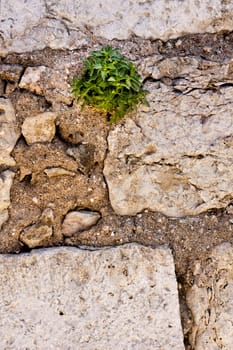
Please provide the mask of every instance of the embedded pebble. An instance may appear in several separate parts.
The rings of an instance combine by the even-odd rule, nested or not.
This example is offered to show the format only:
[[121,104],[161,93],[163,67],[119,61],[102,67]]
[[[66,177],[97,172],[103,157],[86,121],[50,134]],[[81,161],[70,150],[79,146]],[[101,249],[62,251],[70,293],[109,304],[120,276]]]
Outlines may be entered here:
[[26,118],[22,126],[22,133],[25,138],[28,145],[30,145],[37,142],[51,142],[55,136],[56,128],[55,124],[56,114],[52,112],[45,112],[35,116]]
[[13,181],[13,179],[15,175],[15,173],[9,170],[3,171],[5,172],[0,173],[0,229],[4,222],[6,222],[8,219],[9,214],[8,213],[8,208],[10,205],[10,191]]
[[15,160],[10,155],[10,154],[14,147],[16,143],[19,136],[18,129],[17,131],[15,112],[12,104],[10,100],[4,98],[0,98],[0,165],[13,166],[15,165]]
[[78,232],[89,229],[89,228],[97,223],[101,216],[98,212],[87,211],[85,210],[82,210],[78,211],[73,211],[68,213],[65,218],[62,225],[62,232],[64,236],[69,237]]
[[30,226],[23,230],[23,231],[20,235],[20,240],[30,248],[33,248],[41,246],[49,239],[50,239],[53,233],[53,228],[50,226],[45,225],[41,224],[37,224]]
[[46,168],[44,171],[45,174],[49,177],[53,177],[66,175],[71,176],[75,176],[76,174],[75,172],[67,170],[63,168],[59,167],[55,167],[51,168]]

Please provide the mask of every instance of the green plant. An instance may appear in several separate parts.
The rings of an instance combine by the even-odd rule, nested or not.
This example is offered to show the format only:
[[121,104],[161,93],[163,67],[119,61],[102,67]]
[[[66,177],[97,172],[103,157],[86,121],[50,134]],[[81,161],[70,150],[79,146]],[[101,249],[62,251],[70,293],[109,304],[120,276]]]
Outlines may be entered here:
[[124,117],[124,115],[135,108],[138,103],[147,103],[146,96],[147,91],[143,89],[140,77],[134,64],[121,55],[120,51],[118,49],[114,49],[110,46],[106,46],[100,50],[91,52],[90,57],[84,60],[84,65],[83,74],[79,80],[75,75],[72,84],[72,91],[78,101],[82,100],[82,106],[90,105],[107,113],[110,122],[114,122]]

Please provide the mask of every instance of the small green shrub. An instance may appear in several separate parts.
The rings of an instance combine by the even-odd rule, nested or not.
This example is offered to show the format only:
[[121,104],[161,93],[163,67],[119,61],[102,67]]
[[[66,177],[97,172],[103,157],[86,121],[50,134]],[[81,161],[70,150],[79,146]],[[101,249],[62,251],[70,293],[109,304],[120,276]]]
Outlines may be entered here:
[[147,91],[143,89],[140,77],[134,64],[121,55],[118,49],[114,49],[110,46],[106,46],[100,50],[91,52],[90,57],[84,60],[84,68],[82,77],[79,80],[75,75],[72,84],[72,91],[78,101],[82,100],[82,106],[90,105],[107,113],[110,122],[114,122],[124,117],[124,115],[135,108],[138,103],[147,103],[146,96]]

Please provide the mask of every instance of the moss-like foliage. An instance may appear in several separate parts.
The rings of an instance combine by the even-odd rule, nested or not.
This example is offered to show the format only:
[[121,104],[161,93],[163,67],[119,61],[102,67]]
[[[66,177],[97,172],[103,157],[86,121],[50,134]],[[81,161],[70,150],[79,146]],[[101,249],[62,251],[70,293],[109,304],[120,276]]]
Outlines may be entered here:
[[78,101],[82,100],[82,106],[90,105],[107,113],[110,122],[114,122],[125,116],[125,114],[132,110],[140,103],[147,103],[146,96],[147,91],[143,89],[140,77],[134,64],[121,55],[120,51],[109,46],[106,46],[100,50],[91,52],[90,57],[84,60],[84,64],[83,75],[79,80],[75,75],[72,84],[72,91]]

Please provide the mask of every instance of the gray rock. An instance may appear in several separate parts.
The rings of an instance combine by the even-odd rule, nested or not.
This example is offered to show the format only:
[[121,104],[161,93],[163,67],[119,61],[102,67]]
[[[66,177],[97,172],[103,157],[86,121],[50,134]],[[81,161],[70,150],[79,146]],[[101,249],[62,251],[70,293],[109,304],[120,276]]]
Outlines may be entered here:
[[87,211],[85,210],[82,210],[78,211],[72,211],[67,214],[63,222],[62,227],[62,232],[64,236],[69,237],[78,232],[89,229],[89,228],[97,223],[101,216],[98,212]]
[[8,208],[10,205],[10,192],[13,181],[15,174],[15,173],[9,170],[7,170],[1,173],[0,174],[0,230],[3,224],[3,223],[7,221],[9,216],[8,212]]
[[211,33],[223,30],[232,30],[232,23],[233,7],[231,2],[223,0],[211,0],[204,2],[188,0],[184,1],[174,0],[168,3],[162,0],[153,1],[141,0],[132,1],[126,0],[120,4],[118,0],[107,0],[103,2],[99,0],[79,1],[78,5],[72,0],[60,0],[55,2],[51,0],[32,0],[26,4],[18,0],[10,0],[1,4],[0,25],[1,36],[0,55],[5,55],[9,52],[21,52],[42,49],[46,47],[57,48],[74,48],[87,43],[88,37],[86,33],[88,27],[94,35],[109,39],[128,39],[133,35],[144,38],[168,40],[167,39],[191,33]]
[[[233,78],[229,68],[233,63],[223,64],[199,61],[198,66],[196,60],[186,58],[166,60],[163,66],[161,62],[153,76],[159,78],[165,76],[178,84],[177,77],[181,75],[185,77],[182,87],[185,93],[178,93],[176,87],[159,83],[148,84],[150,108],[142,105],[133,119],[127,118],[122,124],[118,124],[110,133],[108,138],[109,150],[105,163],[104,172],[108,184],[111,204],[116,213],[123,215],[133,215],[145,209],[159,211],[168,216],[178,217],[188,215],[195,215],[212,208],[221,208],[227,206],[233,199],[233,167],[232,163],[233,155],[233,117],[232,112],[233,104],[232,99],[233,87],[225,85]],[[148,61],[142,68],[146,77],[150,70],[150,65]],[[215,86],[216,90],[208,89],[209,85]]]
[[30,145],[37,142],[51,142],[55,136],[56,130],[55,122],[56,118],[56,113],[52,112],[45,112],[35,116],[26,118],[22,125],[22,133],[25,138],[28,145]]
[[15,165],[15,161],[10,155],[10,154],[14,147],[16,143],[19,136],[18,127],[17,129],[15,113],[11,100],[3,98],[0,98],[0,165],[13,166]]
[[0,302],[1,308],[0,329],[1,333],[0,344],[1,349],[27,349],[55,350],[59,349],[82,350],[125,349],[184,350],[183,339],[179,311],[177,287],[172,256],[169,249],[163,247],[154,249],[133,244],[114,248],[95,251],[81,250],[74,248],[55,248],[48,250],[39,250],[35,252],[16,256],[6,255],[0,255]]
[[232,245],[228,243],[224,243],[214,248],[206,262],[201,264],[197,261],[194,272],[194,283],[187,296],[188,305],[193,315],[194,323],[190,338],[190,342],[195,350],[213,350],[221,349],[228,350],[232,349],[233,339],[232,327],[233,313],[233,249]]
[[66,104],[70,104],[73,99],[71,92],[71,88],[67,81],[68,72],[66,67],[61,64],[60,66],[60,70],[56,69],[52,69],[44,66],[32,67],[28,67],[25,71],[19,84],[19,87],[30,91],[39,95],[43,95],[47,100],[52,103],[62,102]]

